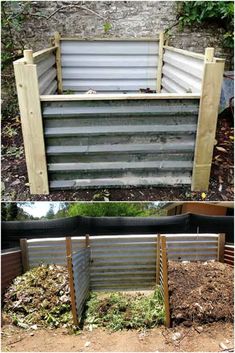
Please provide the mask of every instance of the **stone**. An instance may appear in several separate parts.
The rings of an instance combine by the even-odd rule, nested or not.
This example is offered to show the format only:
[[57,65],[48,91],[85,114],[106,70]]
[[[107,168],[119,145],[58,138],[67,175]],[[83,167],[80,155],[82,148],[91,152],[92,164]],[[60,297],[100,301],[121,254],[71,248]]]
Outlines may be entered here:
[[172,336],[172,340],[175,340],[173,341],[178,340],[182,337],[182,334],[179,332],[175,332]]

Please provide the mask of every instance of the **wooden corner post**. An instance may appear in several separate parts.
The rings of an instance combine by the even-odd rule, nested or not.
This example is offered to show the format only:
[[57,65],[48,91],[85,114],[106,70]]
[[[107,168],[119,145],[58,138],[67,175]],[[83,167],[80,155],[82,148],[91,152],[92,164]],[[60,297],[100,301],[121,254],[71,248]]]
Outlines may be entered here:
[[169,295],[168,284],[168,264],[166,244],[166,236],[161,236],[161,243],[162,261],[162,265],[163,285],[164,296],[165,312],[165,326],[169,328],[171,324],[170,317]]
[[223,233],[218,235],[218,248],[217,259],[218,261],[223,263],[224,261],[224,256],[225,240],[225,234]]
[[67,265],[69,277],[70,294],[71,300],[72,313],[73,317],[73,321],[75,325],[78,325],[78,321],[76,305],[75,291],[74,284],[74,277],[72,261],[72,250],[71,237],[66,237],[66,251]]
[[160,234],[157,235],[156,248],[156,284],[159,285],[160,283]]
[[54,44],[56,47],[56,61],[57,79],[57,86],[58,94],[62,94],[63,92],[62,72],[61,59],[61,36],[59,32],[55,32],[54,37]]
[[29,265],[28,250],[27,239],[20,239],[21,256],[22,261],[23,273],[24,273],[29,270]]
[[159,50],[158,59],[157,76],[157,93],[160,93],[161,91],[162,72],[163,62],[163,54],[164,36],[164,32],[160,32],[159,37]]
[[44,139],[40,98],[37,72],[37,68],[35,64],[33,64],[33,54],[32,50],[24,50],[24,60],[19,60],[14,62],[14,68],[18,98],[21,120],[25,154],[30,190],[31,194],[49,194],[47,168]]
[[217,122],[219,104],[220,100],[222,82],[223,80],[224,64],[224,60],[217,61],[214,57],[214,48],[207,48],[205,52],[205,57],[204,70],[202,82],[202,88],[200,102],[195,149],[192,181],[192,185],[191,187],[192,191],[199,191],[208,190],[212,160],[213,150],[214,146]]

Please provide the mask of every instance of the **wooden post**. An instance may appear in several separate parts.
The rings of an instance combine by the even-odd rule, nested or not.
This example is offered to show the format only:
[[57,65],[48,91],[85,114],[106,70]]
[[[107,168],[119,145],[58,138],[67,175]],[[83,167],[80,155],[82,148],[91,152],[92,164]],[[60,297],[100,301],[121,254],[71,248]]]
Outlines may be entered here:
[[47,168],[43,130],[40,98],[36,65],[33,64],[33,54],[31,50],[24,50],[24,61],[18,61],[14,62],[14,68],[20,112],[25,154],[30,190],[31,194],[49,194]]
[[85,242],[86,248],[89,248],[90,246],[90,241],[89,234],[86,234],[85,237]]
[[24,273],[29,270],[29,263],[28,252],[27,239],[20,239],[21,256],[22,260],[23,273]]
[[158,60],[157,77],[157,93],[160,93],[161,91],[162,72],[163,60],[163,54],[164,36],[164,32],[160,32],[159,37],[159,51]]
[[225,234],[223,233],[218,235],[218,251],[217,260],[220,262],[224,263],[224,256],[225,240]]
[[62,74],[61,59],[61,47],[60,43],[61,39],[61,36],[59,32],[55,32],[54,37],[54,44],[56,47],[56,60],[57,78],[57,86],[58,94],[62,94],[63,92]]
[[160,283],[160,234],[157,235],[156,250],[156,284],[159,285]]
[[71,303],[73,319],[75,325],[78,325],[78,321],[76,305],[75,291],[74,284],[74,277],[72,261],[72,250],[71,237],[66,237],[66,249],[67,265],[69,276],[70,294],[71,299]]
[[169,300],[168,281],[168,272],[167,257],[166,242],[166,238],[165,236],[161,236],[161,245],[162,257],[162,261],[163,281],[163,288],[164,294],[165,314],[165,326],[169,328],[171,324],[170,319],[170,311]]
[[192,180],[192,185],[191,187],[192,191],[197,191],[208,190],[214,145],[219,105],[223,78],[224,66],[224,60],[217,61],[213,57],[213,48],[207,48],[205,52],[205,58],[204,71],[202,83],[202,88],[200,102],[198,121],[195,150]]

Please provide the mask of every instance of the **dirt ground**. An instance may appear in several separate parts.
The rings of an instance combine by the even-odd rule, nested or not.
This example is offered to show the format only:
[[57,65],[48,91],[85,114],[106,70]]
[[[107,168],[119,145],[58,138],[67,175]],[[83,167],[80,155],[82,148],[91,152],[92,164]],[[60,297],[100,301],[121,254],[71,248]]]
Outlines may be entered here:
[[234,194],[233,182],[234,182],[233,166],[234,150],[234,142],[232,122],[225,118],[219,118],[218,123],[216,137],[216,144],[214,150],[212,168],[209,189],[207,193],[197,192],[192,192],[190,186],[174,187],[161,187],[110,189],[106,190],[98,189],[92,189],[68,191],[54,191],[47,195],[30,195],[25,160],[21,128],[19,116],[14,118],[4,119],[2,123],[2,201],[26,201],[30,200],[35,201],[42,201],[46,200],[53,201],[74,201],[78,200],[83,201],[104,201],[108,199],[111,201],[174,201],[179,200],[194,201],[198,200],[213,201],[224,201],[233,200]]
[[11,326],[4,326],[2,329],[2,351],[33,352],[102,352],[163,352],[217,352],[229,350],[233,347],[233,325],[230,323],[213,323],[201,326],[202,331],[197,329],[197,327],[193,328],[180,327],[173,329],[167,329],[163,326],[143,332],[135,330],[131,331],[127,330],[115,332],[110,332],[103,329],[96,329],[91,332],[87,331],[83,331],[77,335],[71,335],[67,333],[65,329],[27,331]]
[[216,262],[198,262],[182,263],[174,261],[169,261],[168,266],[168,277],[171,317],[173,325],[183,324],[189,326],[196,323],[199,324],[213,322],[221,320],[227,322],[234,322],[234,272],[232,267],[227,264]]

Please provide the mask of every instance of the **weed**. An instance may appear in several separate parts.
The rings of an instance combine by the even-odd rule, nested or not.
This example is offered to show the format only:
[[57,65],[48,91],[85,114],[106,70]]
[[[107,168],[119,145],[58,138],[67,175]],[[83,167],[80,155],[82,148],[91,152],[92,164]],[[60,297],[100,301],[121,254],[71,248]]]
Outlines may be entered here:
[[134,296],[129,294],[115,293],[107,294],[101,299],[96,293],[92,293],[90,299],[87,303],[87,310],[85,316],[85,325],[91,329],[97,327],[106,327],[114,331],[125,329],[151,328],[164,322],[164,307],[162,298],[158,288],[156,288],[153,294],[147,296],[139,293]]

